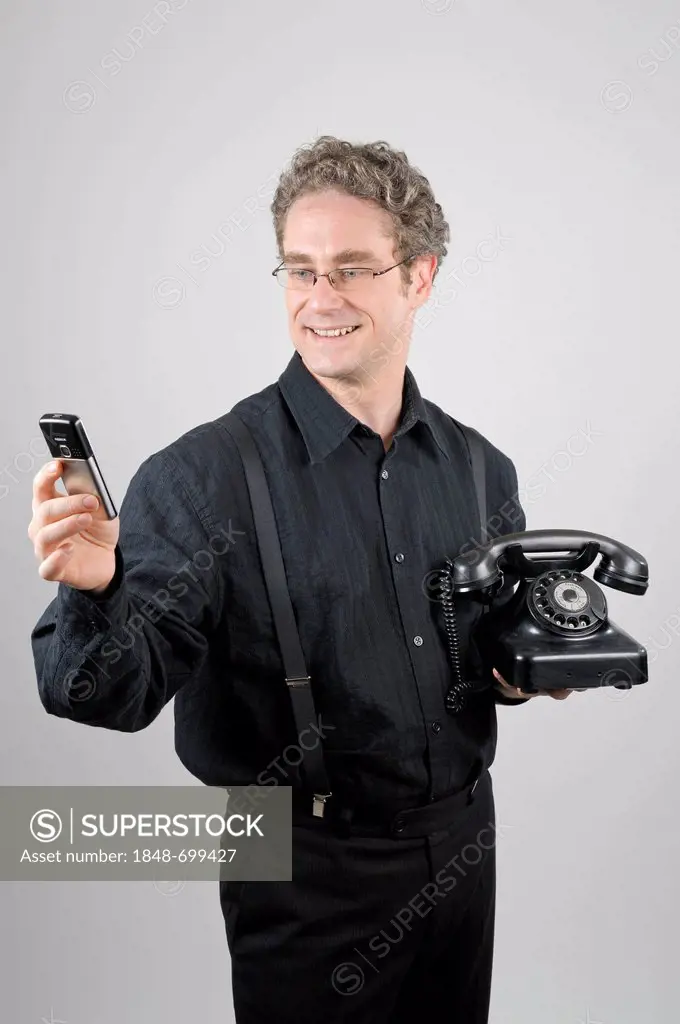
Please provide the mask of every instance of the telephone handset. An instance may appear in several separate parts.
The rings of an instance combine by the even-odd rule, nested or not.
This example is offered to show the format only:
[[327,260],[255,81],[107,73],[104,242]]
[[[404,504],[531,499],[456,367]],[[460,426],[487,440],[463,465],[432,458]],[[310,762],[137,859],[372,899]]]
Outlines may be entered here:
[[[528,693],[565,687],[590,688],[610,685],[624,689],[647,681],[647,651],[608,619],[605,592],[582,572],[601,556],[593,571],[594,581],[627,593],[642,595],[648,588],[648,565],[642,554],[603,535],[571,530],[539,530],[505,535],[491,543],[448,561],[440,576],[440,592],[449,656],[455,679],[446,697],[446,709],[454,715],[466,707],[470,696],[493,685],[492,667],[510,684]],[[472,636],[482,661],[484,679],[475,681],[462,679],[454,600],[456,595],[467,595],[488,604]],[[520,583],[511,598],[494,609],[493,601],[503,590]]]

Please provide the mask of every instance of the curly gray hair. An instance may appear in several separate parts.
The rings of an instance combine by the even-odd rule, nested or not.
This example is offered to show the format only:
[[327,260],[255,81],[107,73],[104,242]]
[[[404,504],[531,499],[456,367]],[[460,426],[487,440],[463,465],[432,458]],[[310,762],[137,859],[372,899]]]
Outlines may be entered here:
[[[395,258],[415,254],[437,255],[436,275],[447,252],[446,244],[450,238],[449,226],[426,178],[418,169],[410,164],[405,153],[394,149],[385,141],[357,144],[328,135],[321,135],[315,142],[301,146],[294,154],[289,165],[281,175],[271,204],[279,259],[283,260],[283,237],[287,215],[294,202],[303,195],[333,190],[372,201],[389,214],[392,221]],[[407,286],[411,281],[407,264],[400,266],[403,284]]]

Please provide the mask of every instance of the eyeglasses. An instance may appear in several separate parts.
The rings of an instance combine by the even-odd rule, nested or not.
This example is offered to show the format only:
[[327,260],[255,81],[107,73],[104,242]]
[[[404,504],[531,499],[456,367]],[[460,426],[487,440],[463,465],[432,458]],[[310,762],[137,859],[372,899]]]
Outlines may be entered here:
[[373,279],[415,258],[414,254],[394,265],[379,271],[368,268],[347,268],[335,269],[325,274],[317,274],[310,270],[305,269],[289,268],[282,265],[275,269],[272,273],[282,288],[305,291],[311,291],[319,278],[327,277],[332,287],[339,291],[345,292],[359,289]]

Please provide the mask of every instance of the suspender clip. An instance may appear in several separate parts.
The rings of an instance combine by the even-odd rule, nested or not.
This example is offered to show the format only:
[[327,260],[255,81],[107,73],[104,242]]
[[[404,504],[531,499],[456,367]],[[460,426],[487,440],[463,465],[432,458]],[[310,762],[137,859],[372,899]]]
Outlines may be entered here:
[[323,817],[325,808],[325,802],[332,794],[331,792],[324,794],[314,794],[313,803],[313,816]]

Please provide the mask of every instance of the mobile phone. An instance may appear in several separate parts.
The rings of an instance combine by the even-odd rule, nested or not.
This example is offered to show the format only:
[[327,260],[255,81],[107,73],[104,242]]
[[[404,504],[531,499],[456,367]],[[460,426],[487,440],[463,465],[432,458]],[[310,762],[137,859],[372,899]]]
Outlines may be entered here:
[[98,464],[81,419],[75,414],[52,413],[43,415],[39,421],[39,426],[44,436],[52,458],[60,460],[63,467],[61,478],[68,495],[76,494],[94,493],[99,499],[108,519],[115,519],[118,513]]

